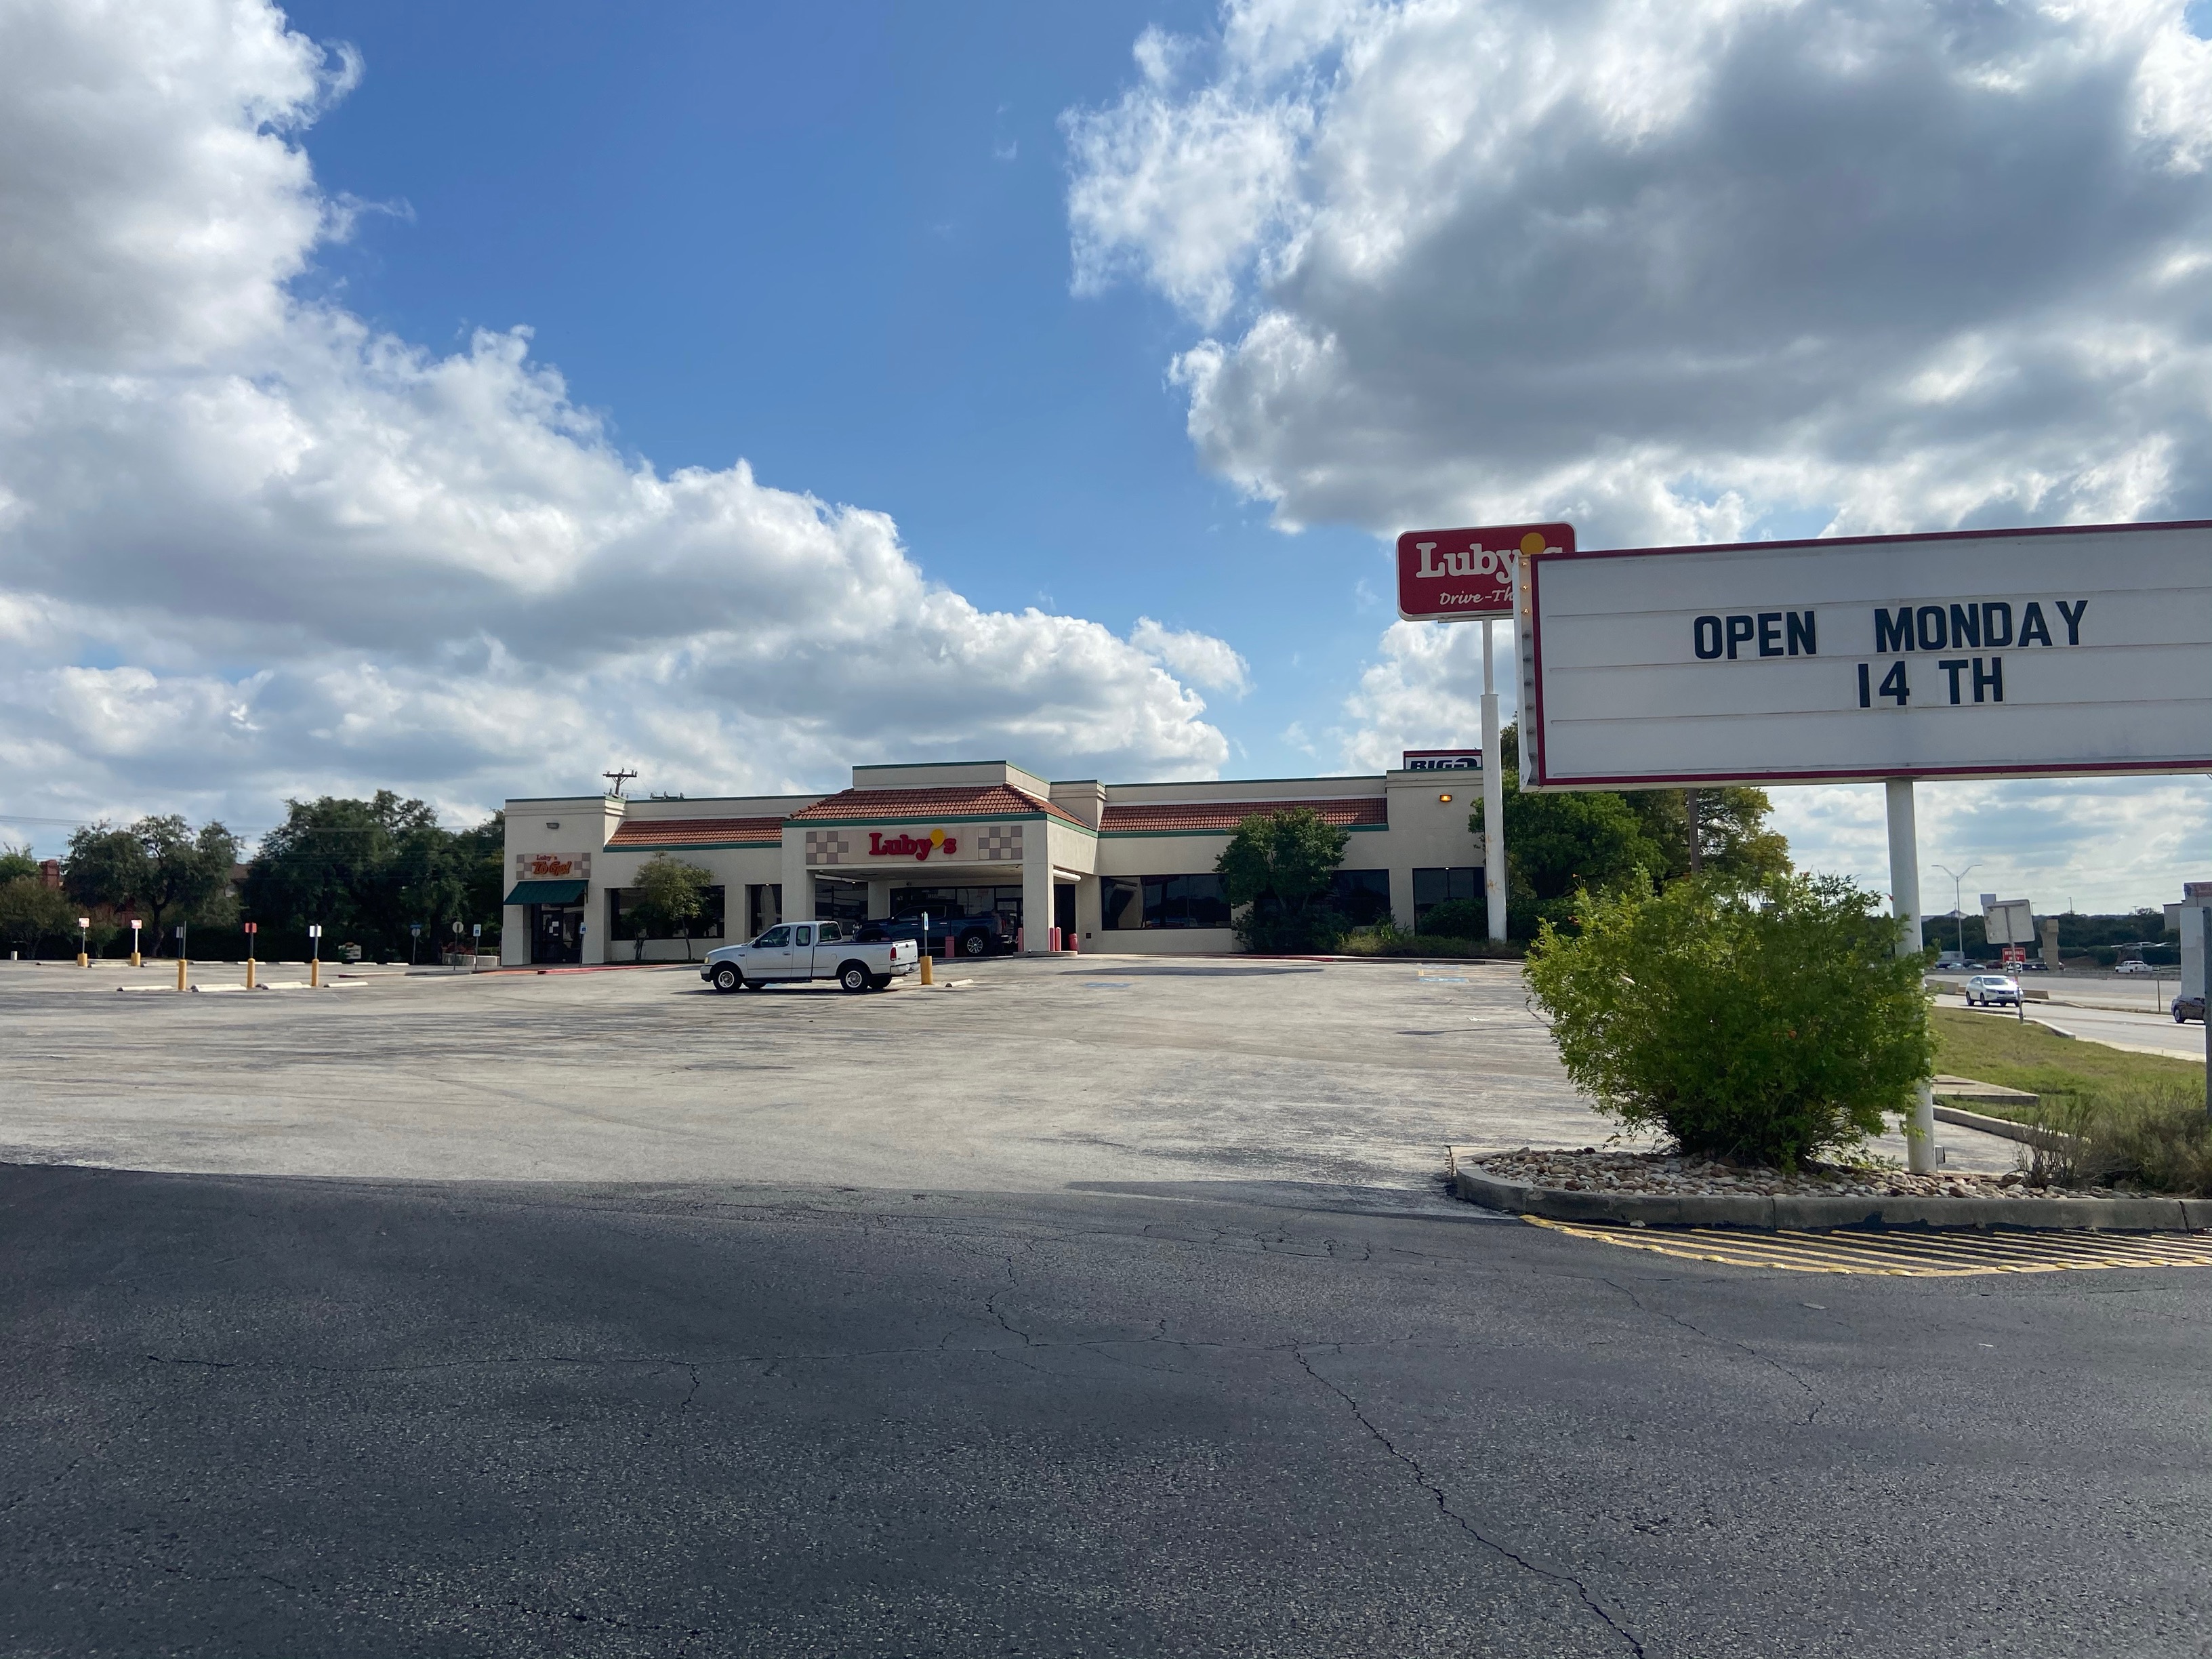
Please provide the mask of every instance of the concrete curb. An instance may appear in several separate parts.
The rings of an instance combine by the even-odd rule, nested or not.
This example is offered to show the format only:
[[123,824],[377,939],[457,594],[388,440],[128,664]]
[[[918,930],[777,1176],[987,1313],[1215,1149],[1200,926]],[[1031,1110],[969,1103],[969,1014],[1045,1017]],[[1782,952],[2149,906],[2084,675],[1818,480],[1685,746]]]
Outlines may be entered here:
[[1945,1104],[1940,1099],[1934,1108],[1934,1115],[1938,1121],[2031,1146],[2050,1138],[2054,1132],[2042,1131],[2014,1121],[1990,1116],[1954,1105]]
[[1984,1228],[2160,1231],[2212,1229],[2212,1200],[2146,1197],[2115,1198],[1771,1197],[1755,1195],[1635,1194],[1555,1189],[1456,1169],[1452,1178],[1455,1195],[1467,1201],[1510,1212],[1568,1221],[1633,1223],[1657,1225],[1815,1231],[1849,1227]]

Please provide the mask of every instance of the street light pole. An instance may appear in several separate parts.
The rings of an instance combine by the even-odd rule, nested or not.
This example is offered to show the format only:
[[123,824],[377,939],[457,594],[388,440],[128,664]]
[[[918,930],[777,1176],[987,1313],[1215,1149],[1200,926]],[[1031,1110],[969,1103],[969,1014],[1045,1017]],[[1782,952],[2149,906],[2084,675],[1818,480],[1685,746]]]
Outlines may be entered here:
[[1958,950],[1962,961],[1964,957],[1962,894],[1964,876],[1984,866],[1979,860],[1960,872],[1954,872],[1939,864],[1932,866],[1944,873],[1952,875],[1954,881],[1954,905],[1953,913],[1957,927]]

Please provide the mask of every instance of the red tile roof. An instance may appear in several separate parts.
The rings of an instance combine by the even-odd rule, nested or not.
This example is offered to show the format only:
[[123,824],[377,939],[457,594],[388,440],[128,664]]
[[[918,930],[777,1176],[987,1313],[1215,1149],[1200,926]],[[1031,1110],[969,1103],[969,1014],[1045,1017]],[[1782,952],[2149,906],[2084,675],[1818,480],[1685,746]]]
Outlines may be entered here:
[[1387,798],[1340,798],[1310,800],[1181,802],[1106,805],[1103,813],[1102,833],[1228,832],[1246,818],[1304,807],[1316,811],[1326,823],[1341,826],[1387,825]]
[[611,848],[646,846],[697,846],[720,844],[781,844],[782,818],[776,817],[699,818],[647,818],[625,821],[607,843]]
[[1033,814],[1040,811],[1078,826],[1083,823],[1067,811],[1004,783],[966,787],[849,789],[830,796],[793,815],[791,822],[850,819],[893,819],[908,821],[935,817]]

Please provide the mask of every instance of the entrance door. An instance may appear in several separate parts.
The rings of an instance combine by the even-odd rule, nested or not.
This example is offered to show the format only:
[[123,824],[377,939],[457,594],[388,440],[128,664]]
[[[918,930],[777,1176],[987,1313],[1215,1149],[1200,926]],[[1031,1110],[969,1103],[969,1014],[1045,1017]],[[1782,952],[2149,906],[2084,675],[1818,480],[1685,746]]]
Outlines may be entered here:
[[1054,926],[1060,930],[1064,943],[1074,938],[1076,928],[1076,887],[1073,884],[1055,884],[1054,896]]
[[531,909],[531,961],[536,964],[558,965],[580,963],[584,912],[580,906],[533,905]]

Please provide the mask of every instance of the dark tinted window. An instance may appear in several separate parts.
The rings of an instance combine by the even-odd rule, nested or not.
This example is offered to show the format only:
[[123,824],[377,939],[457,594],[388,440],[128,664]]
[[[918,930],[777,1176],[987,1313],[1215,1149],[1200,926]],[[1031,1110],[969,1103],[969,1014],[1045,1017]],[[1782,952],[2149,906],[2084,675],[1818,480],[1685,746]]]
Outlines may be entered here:
[[[635,890],[614,889],[608,891],[609,936],[613,940],[630,941],[641,936],[651,939],[673,939],[680,936],[674,932],[642,933],[635,910],[638,896]],[[690,937],[694,939],[720,939],[724,933],[726,888],[716,884],[705,889],[703,911],[690,925]]]
[[1219,876],[1206,873],[1103,878],[1102,883],[1103,927],[1110,929],[1164,929],[1227,927],[1231,925],[1230,907],[1222,892]]
[[1416,926],[1431,907],[1452,900],[1475,901],[1482,896],[1483,872],[1481,866],[1442,868],[1417,868],[1413,872],[1413,896]]
[[1328,902],[1356,926],[1367,926],[1389,913],[1389,879],[1388,869],[1339,870],[1333,873]]

